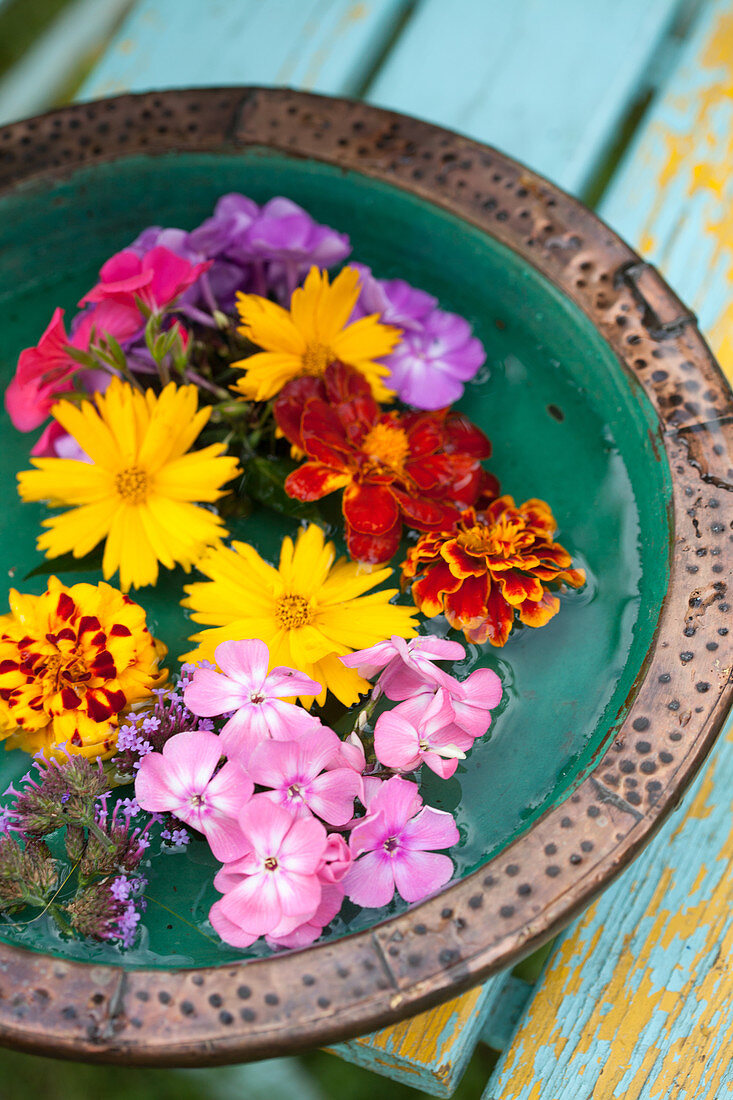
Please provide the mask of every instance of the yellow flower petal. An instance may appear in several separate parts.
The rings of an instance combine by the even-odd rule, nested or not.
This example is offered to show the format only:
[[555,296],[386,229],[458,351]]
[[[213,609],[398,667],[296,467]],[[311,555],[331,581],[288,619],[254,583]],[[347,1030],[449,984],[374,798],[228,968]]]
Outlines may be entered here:
[[[188,585],[184,602],[196,622],[212,627],[194,634],[191,639],[199,646],[183,659],[212,659],[217,643],[230,638],[261,638],[269,646],[271,667],[278,665],[293,667],[322,683],[324,689],[318,699],[324,701],[328,689],[349,706],[369,686],[352,670],[346,669],[337,658],[393,634],[408,638],[416,636],[415,610],[390,603],[397,590],[370,591],[393,573],[389,568],[365,574],[356,563],[340,560],[334,564],[335,549],[318,526],[313,524],[300,530],[294,545],[290,539],[283,540],[279,571],[265,562],[249,544],[235,542],[232,549],[212,549],[197,567],[211,580]],[[311,706],[313,698],[302,698],[304,705]]]
[[186,453],[209,418],[209,409],[197,411],[198,395],[197,387],[168,384],[159,396],[149,389],[144,395],[115,377],[107,389],[77,409],[63,401],[53,407],[56,417],[94,461],[89,463],[54,458],[35,460],[36,469],[18,474],[20,496],[26,500],[47,500],[58,506],[80,506],[43,522],[47,529],[37,542],[50,558],[69,551],[81,557],[106,537],[102,568],[106,579],[119,570],[122,590],[157,582],[159,561],[169,568],[179,564],[188,570],[209,546],[218,545],[226,532],[218,515],[196,503],[213,503],[226,492],[225,485],[239,473],[236,460],[221,453],[224,445],[215,444],[200,451]]

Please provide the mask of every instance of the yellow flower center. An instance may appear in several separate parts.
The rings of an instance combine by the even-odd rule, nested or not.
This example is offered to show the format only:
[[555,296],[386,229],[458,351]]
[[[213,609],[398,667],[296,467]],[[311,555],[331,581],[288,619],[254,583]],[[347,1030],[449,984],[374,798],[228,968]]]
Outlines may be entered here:
[[527,542],[524,524],[503,516],[491,527],[479,524],[460,531],[457,538],[458,543],[469,553],[479,556],[485,555],[507,558],[522,550]]
[[297,629],[311,623],[313,618],[313,612],[306,599],[299,595],[286,595],[279,598],[275,608],[275,617],[280,626],[287,630]]
[[117,473],[115,480],[115,486],[118,493],[128,504],[141,504],[148,496],[148,476],[146,471],[137,466],[131,466]]
[[367,435],[362,445],[363,451],[376,463],[401,472],[405,461],[409,453],[409,444],[407,432],[391,420],[383,420],[374,425]]
[[307,344],[302,360],[304,373],[309,375],[322,376],[331,362],[337,358],[329,346],[316,342]]

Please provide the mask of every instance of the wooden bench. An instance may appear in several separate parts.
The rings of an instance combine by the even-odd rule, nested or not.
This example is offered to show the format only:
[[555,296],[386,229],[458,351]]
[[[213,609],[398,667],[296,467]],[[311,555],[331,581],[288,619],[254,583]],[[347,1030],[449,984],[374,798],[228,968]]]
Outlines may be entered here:
[[[129,90],[217,83],[287,84],[327,93],[354,96],[435,121],[501,147],[587,200],[600,198],[599,213],[663,270],[683,299],[696,309],[724,365],[733,375],[733,179],[733,0],[619,0],[604,6],[582,0],[516,0],[503,4],[463,0],[137,0],[80,91],[82,99]],[[478,989],[410,1021],[334,1048],[343,1057],[438,1096],[451,1095],[479,1038],[505,1051],[484,1095],[486,1100],[594,1100],[689,1097],[717,1100],[733,1091],[727,1048],[733,1024],[733,980],[729,967],[733,886],[728,872],[733,846],[729,813],[733,774],[733,741],[722,740],[694,789],[651,846],[556,944],[535,991],[518,975],[500,974]],[[6,110],[8,76],[0,86],[0,119]],[[242,1095],[247,1092],[247,1067],[242,1067]]]

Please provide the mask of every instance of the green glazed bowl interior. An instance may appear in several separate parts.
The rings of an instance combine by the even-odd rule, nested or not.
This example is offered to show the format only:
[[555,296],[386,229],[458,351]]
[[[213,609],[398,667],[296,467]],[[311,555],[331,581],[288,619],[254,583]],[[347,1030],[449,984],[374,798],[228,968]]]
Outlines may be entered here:
[[[134,156],[75,169],[56,179],[32,180],[0,196],[0,304],[4,321],[0,357],[3,385],[10,381],[20,350],[37,342],[57,304],[73,315],[76,301],[95,283],[100,265],[150,224],[192,228],[210,214],[219,195],[237,190],[260,202],[283,194],[352,239],[352,258],[368,265],[378,277],[402,278],[436,296],[442,308],[466,316],[487,351],[486,363],[459,406],[488,433],[494,448],[488,467],[518,502],[534,496],[548,501],[559,524],[557,537],[589,575],[584,590],[563,594],[560,613],[543,629],[517,628],[504,649],[472,647],[459,676],[482,664],[498,671],[506,695],[490,731],[447,783],[429,773],[421,788],[427,802],[455,813],[462,837],[454,854],[456,880],[482,866],[572,791],[625,716],[627,700],[653,639],[669,578],[671,484],[669,466],[656,441],[658,420],[649,400],[584,313],[516,252],[457,217],[394,186],[317,162],[251,148],[244,151]],[[187,852],[153,858],[142,943],[123,955],[114,947],[62,940],[45,918],[24,925],[0,925],[3,941],[56,956],[165,968],[217,965],[267,950],[243,952],[217,942],[207,922],[216,865],[203,843],[194,841]],[[45,509],[18,503],[14,475],[27,466],[32,438],[17,433],[3,413],[1,561],[9,586],[38,594],[46,579],[26,576],[42,560],[34,544]],[[169,646],[173,668],[194,627],[178,605],[184,574],[165,572],[158,588],[137,593],[154,631]],[[272,560],[294,523],[259,510],[231,530]],[[332,938],[370,927],[399,909],[399,900],[387,911],[344,909],[325,935]],[[1,788],[27,771],[29,758],[16,751],[0,758]],[[64,583],[101,579],[99,575],[63,574]],[[426,629],[446,631],[440,619]]]

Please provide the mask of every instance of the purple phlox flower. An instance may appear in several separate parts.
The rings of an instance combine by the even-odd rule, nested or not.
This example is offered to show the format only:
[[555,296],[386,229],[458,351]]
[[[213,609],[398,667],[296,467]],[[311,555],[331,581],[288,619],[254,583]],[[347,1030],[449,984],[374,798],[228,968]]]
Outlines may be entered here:
[[251,797],[254,790],[252,780],[236,762],[230,761],[218,768],[224,749],[221,739],[213,733],[195,731],[178,734],[166,742],[161,753],[152,753],[143,759],[135,783],[135,792],[138,802],[143,809],[154,812],[169,811],[182,821],[204,834],[216,858],[225,861],[237,858],[243,847],[243,840],[237,822],[238,811]]
[[225,895],[210,909],[210,921],[217,932],[226,942],[238,947],[247,947],[260,936],[287,934],[302,924],[312,920],[322,900],[323,884],[319,874],[329,844],[325,827],[311,815],[301,819],[263,795],[256,795],[239,813],[239,824],[245,839],[244,854],[238,859],[225,865],[215,878],[213,885]]
[[172,830],[170,837],[170,841],[173,846],[180,847],[186,847],[190,842],[190,834],[182,828]]
[[235,249],[241,248],[245,245],[248,231],[260,212],[259,206],[252,200],[242,194],[228,193],[219,198],[215,207],[214,214],[191,232],[189,239],[192,246],[202,254],[212,258],[231,256]]
[[362,275],[362,290],[353,314],[353,320],[377,312],[384,322],[400,327],[403,332],[402,339],[390,355],[381,360],[392,372],[384,382],[396,391],[402,401],[418,409],[435,410],[450,405],[461,397],[465,383],[473,378],[485,361],[486,355],[482,343],[473,335],[470,324],[461,316],[437,309],[437,299],[399,280],[377,280],[368,269],[356,264]]
[[198,715],[208,717],[232,712],[221,732],[223,751],[230,757],[245,757],[258,744],[266,739],[289,740],[319,726],[319,720],[303,708],[285,700],[300,695],[318,695],[322,686],[296,670],[282,666],[268,672],[269,652],[265,643],[257,639],[224,641],[215,650],[216,661],[222,672],[199,668],[184,693],[186,706]]
[[383,322],[402,329],[404,333],[412,331],[422,331],[423,323],[428,316],[438,305],[438,300],[426,292],[412,287],[402,280],[379,280],[374,277],[370,268],[357,262],[350,264],[360,273],[360,294],[350,320],[357,320],[372,314],[379,314]]
[[472,746],[474,739],[455,723],[450,697],[441,687],[434,693],[427,692],[380,715],[376,723],[374,735],[374,747],[377,758],[384,766],[403,772],[413,771],[424,763],[442,778],[450,778],[455,772],[458,762]]
[[442,887],[453,875],[453,863],[449,856],[438,854],[433,850],[450,847],[460,839],[452,815],[424,805],[415,784],[396,776],[385,782],[370,800],[367,816],[352,829],[349,845],[354,861],[343,881],[347,896],[359,906],[379,908],[390,902],[396,889],[404,900],[411,903],[420,900]]
[[[281,301],[288,302],[296,286],[304,279],[311,267],[329,268],[345,259],[352,252],[348,237],[327,226],[316,223],[306,211],[289,199],[276,196],[265,204],[249,228],[244,241],[232,254],[252,260],[256,280],[260,282],[266,270],[265,288],[273,291]],[[264,289],[258,289],[257,293],[264,293]]]
[[247,761],[247,772],[256,784],[270,789],[265,796],[288,809],[298,817],[308,816],[311,812],[332,826],[343,826],[353,817],[353,800],[361,794],[361,775],[351,767],[338,766],[341,762],[341,742],[334,732],[324,726],[301,735],[296,741],[266,741],[254,748]]
[[201,718],[196,728],[200,731],[211,732],[215,730],[215,724],[212,718]]
[[141,808],[134,797],[130,798],[124,798],[119,801],[118,806],[126,818],[129,818],[137,815],[141,812]]
[[371,680],[379,673],[378,686],[392,701],[401,701],[429,688],[434,689],[438,686],[446,686],[454,679],[432,662],[439,660],[459,660],[465,657],[465,649],[460,643],[439,638],[432,635],[422,635],[407,641],[396,636],[367,648],[339,658],[346,667],[356,668],[361,676]]
[[465,318],[436,309],[424,321],[422,331],[408,332],[390,355],[382,360],[391,370],[385,381],[405,403],[420,409],[434,410],[448,406],[460,399],[464,390],[464,383],[474,378],[487,356],[480,341],[472,335],[471,327]]

